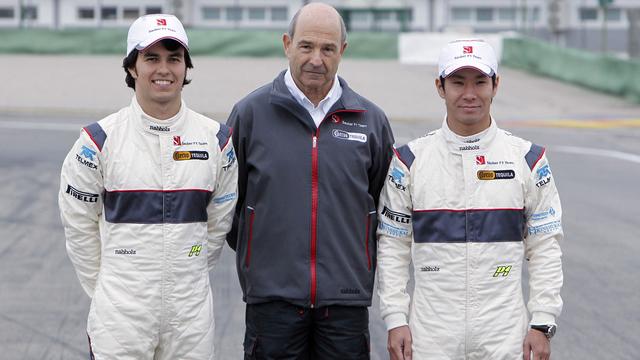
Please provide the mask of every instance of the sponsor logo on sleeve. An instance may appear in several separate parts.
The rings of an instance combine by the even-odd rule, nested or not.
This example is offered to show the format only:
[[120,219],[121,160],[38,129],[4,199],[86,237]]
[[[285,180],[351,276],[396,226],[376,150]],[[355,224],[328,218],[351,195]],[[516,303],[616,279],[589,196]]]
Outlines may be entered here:
[[385,206],[384,207],[382,213],[384,216],[393,221],[404,224],[409,224],[411,221],[411,217],[410,215],[394,211],[391,210]]
[[222,167],[223,170],[226,171],[232,166],[236,159],[234,150],[232,148],[225,154],[227,158],[227,164]]
[[403,183],[405,175],[405,173],[397,167],[393,167],[389,175],[388,176],[389,181],[398,189],[404,191],[406,190],[406,186]]
[[93,163],[94,159],[95,154],[96,156],[96,151],[95,151],[84,145],[83,144],[81,148],[79,154],[76,154],[76,160],[81,164],[89,168],[94,170],[98,168],[97,164]]
[[494,180],[507,179],[511,179],[515,178],[515,172],[512,170],[480,170],[476,173],[479,180]]
[[175,161],[196,160],[207,160],[209,159],[209,155],[207,151],[175,151],[173,154],[173,158]]
[[231,193],[223,195],[219,197],[214,198],[213,201],[216,204],[220,204],[236,199],[237,194],[234,192],[235,193]]
[[66,193],[79,200],[85,202],[92,203],[96,203],[98,200],[99,195],[97,194],[90,193],[81,191],[75,188],[70,185],[67,185]]
[[346,140],[355,141],[365,143],[367,140],[367,135],[362,133],[349,132],[337,129],[332,130],[332,136],[335,138]]
[[393,237],[405,237],[409,235],[409,234],[408,230],[398,227],[389,224],[383,221],[380,221],[378,225],[379,229],[383,231],[386,234]]
[[549,164],[545,164],[537,170],[537,179],[536,186],[539,188],[551,182],[551,170]]
[[554,232],[559,229],[561,229],[561,221],[557,220],[558,221],[554,221],[540,225],[531,227],[529,227],[528,232],[531,235],[541,234],[545,234]]
[[531,215],[531,220],[536,221],[547,219],[549,217],[554,217],[556,213],[557,212],[551,206],[548,210],[540,212],[541,213],[535,213]]

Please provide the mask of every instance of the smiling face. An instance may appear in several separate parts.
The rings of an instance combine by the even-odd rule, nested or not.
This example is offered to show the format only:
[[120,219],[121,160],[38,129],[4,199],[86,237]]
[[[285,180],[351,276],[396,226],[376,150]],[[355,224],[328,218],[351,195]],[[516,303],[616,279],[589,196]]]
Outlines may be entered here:
[[479,133],[490,126],[490,110],[492,99],[496,95],[499,83],[499,76],[496,81],[494,86],[491,77],[473,68],[463,68],[453,73],[445,79],[445,85],[441,83],[440,79],[436,79],[436,86],[440,97],[444,99],[447,111],[447,123],[450,129],[458,135],[467,136]]
[[139,52],[134,68],[129,69],[130,74],[135,80],[136,99],[146,113],[159,119],[171,117],[179,111],[181,103],[181,93],[186,74],[185,51],[182,45],[173,51],[168,50],[163,46],[161,41]]
[[310,100],[316,104],[324,98],[331,88],[343,53],[347,44],[342,42],[341,25],[339,15],[332,7],[312,4],[304,8],[299,15],[293,38],[287,34],[283,34],[283,44],[293,79],[298,87]]

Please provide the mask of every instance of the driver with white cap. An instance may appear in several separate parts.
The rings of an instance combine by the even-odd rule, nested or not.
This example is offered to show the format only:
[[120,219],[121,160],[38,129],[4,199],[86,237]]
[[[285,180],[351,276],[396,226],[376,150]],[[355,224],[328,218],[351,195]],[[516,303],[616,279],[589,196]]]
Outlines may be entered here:
[[145,360],[194,359],[214,359],[214,315],[209,273],[217,261],[230,228],[237,195],[237,165],[230,128],[195,112],[187,107],[181,96],[183,86],[189,82],[186,78],[187,69],[193,67],[189,54],[187,34],[179,20],[173,15],[155,14],[141,17],[132,24],[128,33],[126,57],[123,62],[127,85],[135,90],[131,104],[97,122],[83,128],[78,139],[67,156],[62,167],[59,205],[66,238],[67,251],[83,289],[91,299],[87,328],[91,359]]
[[[482,40],[457,40],[446,45],[440,54],[438,78],[434,81],[439,95],[444,100],[447,112],[442,127],[397,149],[390,165],[388,179],[379,198],[378,272],[381,313],[389,332],[388,347],[391,359],[465,360],[482,360],[549,359],[551,340],[563,305],[560,293],[563,281],[560,244],[563,238],[560,201],[544,148],[499,129],[489,112],[500,83],[497,60],[492,47]],[[526,307],[521,284],[525,260],[529,275],[529,296]],[[411,262],[415,284],[413,293],[407,290]]]

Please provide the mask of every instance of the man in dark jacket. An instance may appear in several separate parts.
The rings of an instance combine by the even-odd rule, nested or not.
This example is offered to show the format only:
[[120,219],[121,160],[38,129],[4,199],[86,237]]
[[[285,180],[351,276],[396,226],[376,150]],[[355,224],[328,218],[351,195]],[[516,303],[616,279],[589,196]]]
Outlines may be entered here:
[[369,359],[368,307],[371,303],[376,259],[376,206],[392,154],[393,136],[385,114],[374,104],[357,94],[336,74],[341,57],[347,45],[344,22],[333,7],[313,2],[297,12],[282,39],[290,67],[278,75],[273,82],[254,91],[235,105],[228,121],[233,130],[233,142],[236,149],[239,168],[239,196],[233,228],[227,241],[237,251],[237,268],[246,308],[245,359]]

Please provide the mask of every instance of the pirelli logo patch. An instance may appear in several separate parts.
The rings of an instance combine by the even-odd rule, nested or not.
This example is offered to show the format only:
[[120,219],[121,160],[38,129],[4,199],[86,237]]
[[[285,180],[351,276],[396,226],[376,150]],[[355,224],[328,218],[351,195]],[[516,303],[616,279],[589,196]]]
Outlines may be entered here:
[[209,159],[209,155],[207,151],[175,151],[173,154],[173,158],[175,161],[196,160],[207,160]]
[[70,185],[67,185],[66,193],[70,195],[78,200],[85,202],[91,203],[95,203],[98,201],[99,195],[97,194],[90,193],[81,191],[75,188]]
[[479,180],[494,180],[507,179],[511,179],[515,178],[515,172],[512,170],[481,170],[477,172],[477,176]]

